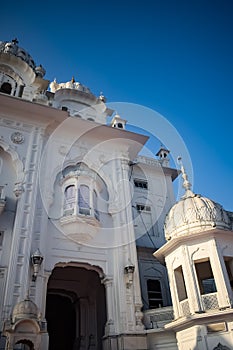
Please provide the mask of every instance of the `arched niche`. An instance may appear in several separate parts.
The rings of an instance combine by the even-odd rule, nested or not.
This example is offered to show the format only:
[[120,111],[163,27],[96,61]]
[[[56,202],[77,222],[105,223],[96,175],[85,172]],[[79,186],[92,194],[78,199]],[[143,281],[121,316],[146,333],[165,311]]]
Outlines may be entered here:
[[0,148],[1,148],[10,155],[16,172],[16,180],[15,184],[22,184],[24,179],[24,167],[22,162],[19,157],[18,153],[8,144],[5,141],[1,140],[0,141]]

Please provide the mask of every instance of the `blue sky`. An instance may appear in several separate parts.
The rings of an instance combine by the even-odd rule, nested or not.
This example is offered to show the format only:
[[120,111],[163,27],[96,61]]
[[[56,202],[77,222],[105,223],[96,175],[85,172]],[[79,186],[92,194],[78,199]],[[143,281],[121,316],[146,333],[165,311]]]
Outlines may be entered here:
[[[29,52],[37,64],[42,64],[47,71],[46,78],[50,80],[56,78],[58,82],[69,81],[74,74],[76,80],[87,86],[96,94],[103,92],[109,102],[122,102],[141,105],[158,112],[174,126],[182,138],[190,154],[194,173],[192,180],[195,192],[206,196],[222,204],[225,209],[233,210],[233,161],[232,157],[233,109],[233,2],[229,0],[192,0],[94,1],[43,1],[35,5],[31,2],[23,0],[19,2],[4,2],[1,6],[1,41],[10,40],[17,36],[20,45]],[[157,128],[156,121],[152,119],[144,125],[153,132]],[[131,124],[135,123],[131,116],[122,115]]]

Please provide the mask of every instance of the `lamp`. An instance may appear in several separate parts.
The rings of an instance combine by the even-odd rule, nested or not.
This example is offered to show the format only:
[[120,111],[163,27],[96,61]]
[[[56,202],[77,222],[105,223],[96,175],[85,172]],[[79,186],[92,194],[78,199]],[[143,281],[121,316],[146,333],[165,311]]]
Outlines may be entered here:
[[127,288],[130,288],[131,284],[132,286],[133,280],[133,276],[135,269],[135,267],[130,260],[128,260],[128,264],[124,267],[124,273],[126,276],[126,282]]
[[31,258],[31,262],[33,267],[33,270],[32,281],[35,282],[41,265],[44,258],[43,257],[39,249],[38,249],[32,254]]

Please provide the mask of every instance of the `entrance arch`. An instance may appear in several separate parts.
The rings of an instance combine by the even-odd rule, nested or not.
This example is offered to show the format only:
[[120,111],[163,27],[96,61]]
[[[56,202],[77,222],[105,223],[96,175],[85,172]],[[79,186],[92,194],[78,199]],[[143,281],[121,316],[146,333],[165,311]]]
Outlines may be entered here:
[[105,288],[101,281],[100,275],[97,268],[83,265],[68,264],[64,266],[56,266],[52,272],[48,282],[46,306],[46,317],[49,336],[49,350],[87,350],[91,349],[102,350],[102,338],[104,334],[104,328],[106,321]]
[[16,341],[16,345],[15,349],[20,350],[34,350],[34,346],[32,342],[31,341],[27,339],[22,339],[24,340],[21,340],[17,342]]

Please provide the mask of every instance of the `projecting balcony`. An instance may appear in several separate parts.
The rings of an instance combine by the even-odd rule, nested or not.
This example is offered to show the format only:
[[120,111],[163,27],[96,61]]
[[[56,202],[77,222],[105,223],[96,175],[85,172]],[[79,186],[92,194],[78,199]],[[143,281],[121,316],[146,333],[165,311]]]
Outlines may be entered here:
[[64,212],[64,216],[60,219],[60,223],[63,231],[66,236],[71,239],[79,243],[86,243],[95,238],[100,229],[100,223],[96,215],[90,215],[91,211],[87,213],[75,213],[73,209]]
[[2,214],[2,212],[3,212],[5,208],[6,202],[4,191],[4,186],[0,186],[0,214]]
[[174,318],[173,313],[173,309],[170,305],[169,307],[165,307],[153,309],[148,310],[144,311],[144,324],[147,330],[148,329],[157,329],[162,328],[168,323],[172,322]]

